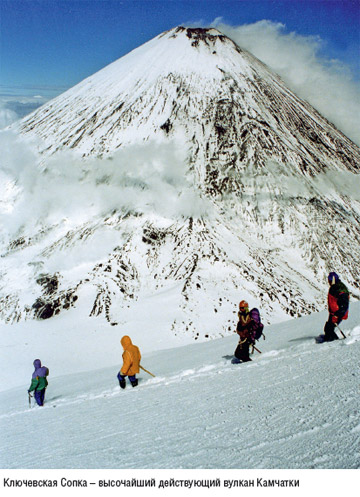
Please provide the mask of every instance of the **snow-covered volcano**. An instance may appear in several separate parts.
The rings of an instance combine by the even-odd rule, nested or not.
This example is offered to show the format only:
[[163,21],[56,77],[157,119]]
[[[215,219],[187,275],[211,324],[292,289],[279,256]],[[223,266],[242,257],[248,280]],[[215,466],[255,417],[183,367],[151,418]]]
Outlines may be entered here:
[[[103,315],[110,324],[125,323],[142,314],[153,297],[171,296],[158,311],[165,319],[168,332],[200,338],[223,335],[232,330],[236,303],[242,298],[260,307],[266,322],[324,309],[327,271],[337,270],[355,297],[359,297],[360,216],[359,177],[360,149],[304,101],[295,96],[264,64],[216,30],[178,27],[164,33],[90,77],[19,122],[15,128],[24,137],[39,140],[40,158],[34,175],[56,182],[58,177],[68,185],[71,198],[83,199],[71,213],[66,208],[70,198],[60,192],[47,198],[46,208],[30,223],[19,223],[19,229],[4,239],[2,250],[1,317],[11,322],[27,317],[49,318],[68,308],[75,314],[84,302],[89,316]],[[9,216],[13,215],[25,191],[20,185]],[[94,209],[89,199],[100,199],[101,207]],[[145,313],[142,324],[148,327]]]

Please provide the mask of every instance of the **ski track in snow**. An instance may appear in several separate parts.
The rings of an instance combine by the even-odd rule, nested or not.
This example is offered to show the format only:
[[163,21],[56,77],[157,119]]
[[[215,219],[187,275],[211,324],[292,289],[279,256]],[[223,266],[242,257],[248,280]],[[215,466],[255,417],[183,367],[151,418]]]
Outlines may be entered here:
[[[288,335],[283,347],[271,348],[271,337],[259,343],[262,354],[254,353],[253,362],[234,366],[230,361],[234,340],[222,339],[205,344],[202,350],[196,345],[169,351],[171,363],[167,363],[164,352],[152,355],[145,364],[159,375],[146,379],[146,373],[140,373],[139,388],[119,389],[114,368],[50,380],[45,407],[20,408],[20,404],[26,401],[26,391],[15,389],[2,393],[2,412],[0,416],[3,436],[0,460],[3,468],[205,468],[360,468],[359,440],[360,434],[358,391],[360,382],[358,360],[360,336],[360,327],[353,327],[345,340],[318,345],[309,333],[296,337]],[[38,432],[42,443],[33,442]],[[103,387],[113,381],[111,389]]]

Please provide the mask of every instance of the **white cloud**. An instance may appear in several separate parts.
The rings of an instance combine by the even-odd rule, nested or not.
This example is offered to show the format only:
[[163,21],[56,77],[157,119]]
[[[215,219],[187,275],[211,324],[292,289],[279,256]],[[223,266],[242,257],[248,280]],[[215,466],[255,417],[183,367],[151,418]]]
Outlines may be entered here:
[[3,206],[1,220],[3,227],[10,236],[20,235],[24,226],[29,234],[40,226],[56,224],[66,217],[75,226],[86,222],[100,216],[104,216],[115,210],[122,212],[132,211],[140,213],[155,212],[165,217],[206,216],[208,204],[200,196],[193,186],[192,179],[187,177],[187,167],[186,146],[172,143],[163,144],[151,143],[129,147],[117,153],[110,159],[91,158],[83,160],[75,156],[72,151],[61,151],[54,155],[45,159],[38,156],[33,145],[8,130],[0,133],[0,146],[3,154],[1,171],[3,178],[2,185],[11,184],[16,185],[18,194],[8,195],[8,205]]
[[0,129],[2,129],[10,125],[15,122],[19,118],[16,112],[5,107],[0,103]]
[[0,95],[0,130],[5,128],[33,111],[46,102],[49,99],[40,95],[30,96],[22,95]]
[[360,87],[352,78],[349,68],[337,60],[328,60],[321,56],[321,51],[324,42],[318,36],[303,36],[293,32],[287,33],[283,24],[264,20],[255,23],[234,27],[224,24],[219,17],[212,24],[236,42],[240,47],[249,51],[267,65],[280,76],[287,85],[291,89],[301,98],[307,101],[346,135],[360,146]]

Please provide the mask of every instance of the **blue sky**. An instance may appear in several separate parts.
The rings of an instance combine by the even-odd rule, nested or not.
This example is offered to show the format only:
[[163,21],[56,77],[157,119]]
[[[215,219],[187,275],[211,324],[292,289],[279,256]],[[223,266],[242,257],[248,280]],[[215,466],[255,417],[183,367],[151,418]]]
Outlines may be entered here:
[[335,58],[349,65],[355,78],[360,79],[359,53],[360,41],[360,0],[157,0],[0,0],[1,13],[0,64],[0,92],[6,88],[14,91],[24,89],[34,94],[41,88],[43,94],[60,93],[163,31],[180,24],[197,24],[206,26],[220,16],[226,24],[233,26],[252,23],[264,19],[285,24],[285,32],[293,32],[305,36],[313,35],[320,36],[323,42],[321,48],[322,54],[329,59]]

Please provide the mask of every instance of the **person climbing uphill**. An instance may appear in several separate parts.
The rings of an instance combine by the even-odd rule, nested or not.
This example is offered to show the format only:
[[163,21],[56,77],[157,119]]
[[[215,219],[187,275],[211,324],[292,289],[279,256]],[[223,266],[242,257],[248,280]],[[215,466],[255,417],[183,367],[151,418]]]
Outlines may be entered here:
[[[34,396],[36,401],[39,406],[44,406],[45,395],[46,389],[48,385],[47,376],[49,375],[49,371],[47,367],[41,365],[41,361],[39,359],[35,359],[33,363],[35,369],[32,375],[31,385],[28,390],[29,395],[34,390]],[[30,404],[30,397],[29,402]]]
[[139,369],[141,357],[140,351],[138,347],[133,344],[129,336],[126,335],[121,338],[121,344],[124,350],[122,355],[123,359],[123,364],[120,371],[117,376],[120,386],[123,390],[126,386],[125,379],[127,375],[133,388],[138,385],[138,379],[136,378],[136,374],[139,373]]
[[240,339],[234,354],[237,359],[242,362],[252,361],[249,355],[249,349],[250,345],[254,344],[256,340],[260,338],[263,330],[263,324],[261,323],[259,309],[253,308],[250,312],[249,305],[244,299],[239,304],[238,318],[239,318],[235,332],[239,335]]
[[328,307],[329,315],[328,320],[325,324],[324,329],[324,341],[332,341],[338,339],[335,329],[336,325],[339,325],[341,321],[347,319],[349,307],[349,292],[346,286],[335,272],[330,272],[328,276],[328,282],[330,287],[328,293]]

